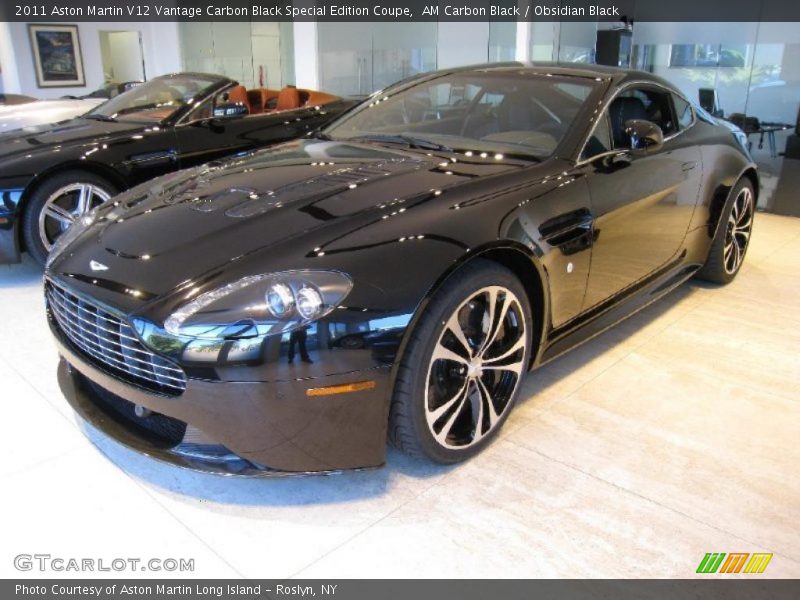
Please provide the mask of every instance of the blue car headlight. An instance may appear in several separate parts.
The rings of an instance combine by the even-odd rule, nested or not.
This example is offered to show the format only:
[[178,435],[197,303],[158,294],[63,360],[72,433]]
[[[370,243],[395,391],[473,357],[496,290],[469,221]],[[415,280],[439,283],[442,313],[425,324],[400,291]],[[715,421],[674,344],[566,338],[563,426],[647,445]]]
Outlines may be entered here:
[[343,301],[352,288],[352,281],[347,275],[336,271],[288,271],[276,273],[248,276],[226,285],[199,295],[177,309],[164,321],[164,329],[171,335],[205,339],[244,338],[280,334],[302,327],[327,315]]

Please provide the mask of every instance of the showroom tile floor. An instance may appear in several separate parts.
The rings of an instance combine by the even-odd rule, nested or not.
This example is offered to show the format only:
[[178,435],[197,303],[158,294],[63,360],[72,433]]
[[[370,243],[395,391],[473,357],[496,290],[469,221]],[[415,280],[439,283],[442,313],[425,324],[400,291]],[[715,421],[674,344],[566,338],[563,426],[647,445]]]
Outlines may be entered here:
[[386,469],[321,477],[262,480],[231,479],[182,471],[139,456],[81,425],[60,395],[55,378],[56,355],[42,314],[41,273],[31,262],[0,268],[0,378],[5,413],[0,421],[1,530],[0,577],[16,576],[12,557],[23,552],[86,558],[192,558],[201,577],[691,577],[705,552],[774,552],[767,574],[776,577],[800,577],[800,282],[800,219],[760,214],[744,270],[733,284],[722,289],[691,282],[619,326],[527,377],[522,399],[496,443],[468,464],[446,468],[428,465],[390,450]]

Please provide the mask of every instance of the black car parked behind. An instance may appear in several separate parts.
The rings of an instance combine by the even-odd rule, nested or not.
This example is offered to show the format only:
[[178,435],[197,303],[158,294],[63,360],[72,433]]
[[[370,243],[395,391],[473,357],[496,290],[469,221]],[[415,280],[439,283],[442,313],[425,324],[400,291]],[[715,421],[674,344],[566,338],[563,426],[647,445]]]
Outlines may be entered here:
[[288,87],[281,90],[246,89],[233,80],[215,75],[183,73],[155,78],[114,97],[81,117],[51,125],[35,127],[0,135],[0,263],[18,261],[21,246],[26,249],[42,264],[54,242],[76,221],[117,193],[162,174],[298,137],[324,124],[352,106],[354,102],[324,93]]

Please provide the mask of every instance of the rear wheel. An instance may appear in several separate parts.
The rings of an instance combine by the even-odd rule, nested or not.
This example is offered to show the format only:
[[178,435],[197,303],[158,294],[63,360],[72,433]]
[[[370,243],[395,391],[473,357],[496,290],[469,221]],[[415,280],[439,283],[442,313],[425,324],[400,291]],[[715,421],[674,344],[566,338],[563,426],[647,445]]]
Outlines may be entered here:
[[706,262],[697,274],[697,278],[716,283],[728,283],[733,280],[743,263],[750,239],[755,211],[755,197],[752,183],[744,177],[733,189],[728,202],[724,210]]
[[58,238],[78,219],[86,215],[93,209],[110,199],[118,191],[108,181],[92,173],[77,171],[70,171],[57,174],[47,179],[36,188],[28,200],[23,218],[23,235],[27,250],[40,264],[44,264],[51,248]]
[[521,380],[529,362],[531,343],[530,309],[524,288],[511,271],[495,263],[477,259],[453,275],[434,296],[415,328],[398,371],[390,414],[390,440],[407,454],[425,457],[440,463],[453,463],[469,458],[481,450],[498,432],[515,402]]

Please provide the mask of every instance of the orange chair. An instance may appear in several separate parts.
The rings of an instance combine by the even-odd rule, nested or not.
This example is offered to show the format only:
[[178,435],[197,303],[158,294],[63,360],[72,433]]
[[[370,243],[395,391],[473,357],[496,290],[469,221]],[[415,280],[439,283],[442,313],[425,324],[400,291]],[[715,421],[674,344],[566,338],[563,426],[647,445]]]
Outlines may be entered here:
[[256,114],[262,112],[264,105],[262,91],[261,89],[252,89],[247,91],[248,102],[251,109],[251,114]]
[[303,105],[306,106],[317,106],[332,102],[338,99],[338,97],[327,93],[311,90],[304,90],[309,95]]
[[243,104],[247,108],[248,114],[252,113],[251,105],[248,96],[245,86],[240,85],[233,88],[227,92],[229,103]]
[[301,107],[300,91],[294,87],[284,87],[280,92],[277,98],[277,101],[275,109],[276,111],[291,110]]
[[270,103],[274,104],[280,91],[264,88],[255,88],[247,91],[248,98],[250,103],[252,113],[255,114],[271,111]]

